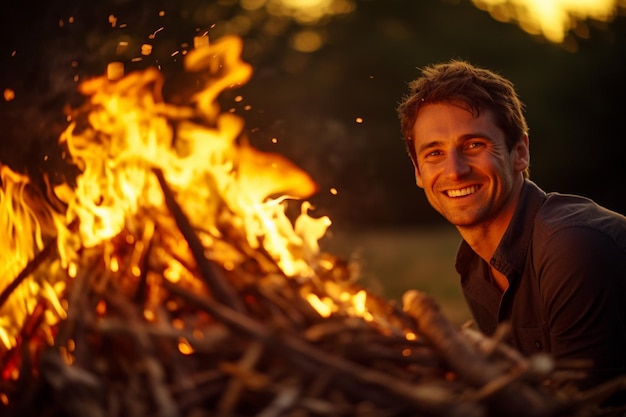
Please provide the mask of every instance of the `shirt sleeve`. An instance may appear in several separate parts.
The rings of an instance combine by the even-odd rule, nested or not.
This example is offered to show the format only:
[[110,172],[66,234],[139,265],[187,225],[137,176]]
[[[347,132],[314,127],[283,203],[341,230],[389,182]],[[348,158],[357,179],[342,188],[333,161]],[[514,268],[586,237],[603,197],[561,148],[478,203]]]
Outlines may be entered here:
[[589,381],[600,380],[625,371],[626,331],[625,317],[626,305],[625,266],[624,253],[610,238],[601,232],[585,227],[568,227],[554,233],[546,244],[540,264],[539,277],[540,290],[550,334],[552,354],[556,359],[581,359],[591,361],[593,368]]

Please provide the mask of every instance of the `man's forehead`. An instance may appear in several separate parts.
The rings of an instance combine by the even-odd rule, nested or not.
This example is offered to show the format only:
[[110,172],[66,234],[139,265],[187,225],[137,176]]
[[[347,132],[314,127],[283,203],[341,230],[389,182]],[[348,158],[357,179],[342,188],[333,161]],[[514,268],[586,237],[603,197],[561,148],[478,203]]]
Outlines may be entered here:
[[422,148],[426,146],[432,146],[450,141],[461,142],[472,138],[483,137],[494,141],[505,135],[495,122],[493,114],[490,110],[483,111],[478,114],[464,107],[448,103],[430,103],[421,108],[413,127],[412,136],[416,148]]

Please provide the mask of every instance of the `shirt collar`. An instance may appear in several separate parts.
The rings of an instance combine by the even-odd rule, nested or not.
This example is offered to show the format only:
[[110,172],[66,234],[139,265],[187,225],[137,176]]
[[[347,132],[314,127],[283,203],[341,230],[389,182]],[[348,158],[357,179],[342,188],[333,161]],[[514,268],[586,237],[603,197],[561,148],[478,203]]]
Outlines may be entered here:
[[[527,254],[527,250],[533,231],[534,219],[546,197],[545,192],[538,187],[535,183],[529,180],[525,180],[518,205],[515,210],[513,217],[490,262],[492,266],[509,277],[513,274],[519,275],[522,271]],[[462,276],[467,271],[472,259],[478,257],[464,239],[460,244],[455,265],[457,270]]]

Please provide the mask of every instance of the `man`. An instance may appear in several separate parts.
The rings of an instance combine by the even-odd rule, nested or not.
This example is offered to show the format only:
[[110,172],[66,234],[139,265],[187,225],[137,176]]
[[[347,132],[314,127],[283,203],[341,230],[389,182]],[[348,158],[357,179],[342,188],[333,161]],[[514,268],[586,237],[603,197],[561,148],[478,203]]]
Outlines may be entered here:
[[456,227],[462,238],[456,262],[464,295],[477,325],[485,334],[492,334],[500,323],[507,322],[511,325],[510,343],[525,355],[546,351],[556,358],[591,363],[584,388],[626,372],[626,217],[606,209],[583,197],[545,192],[528,179],[530,159],[528,129],[520,101],[512,83],[496,73],[459,60],[423,68],[421,76],[410,84],[410,91],[398,108],[402,131],[414,166],[417,185],[423,189],[431,206]]

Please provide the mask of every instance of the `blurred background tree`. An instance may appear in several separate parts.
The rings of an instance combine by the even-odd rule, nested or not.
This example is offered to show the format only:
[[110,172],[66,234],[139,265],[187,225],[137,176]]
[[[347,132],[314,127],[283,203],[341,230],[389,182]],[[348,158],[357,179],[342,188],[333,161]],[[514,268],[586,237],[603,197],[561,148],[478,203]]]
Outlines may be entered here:
[[[488,12],[468,0],[182,0],[103,0],[91,3],[78,0],[3,2],[1,16],[0,83],[5,99],[0,101],[0,162],[37,176],[44,172],[63,177],[68,171],[56,142],[65,125],[64,107],[81,102],[75,87],[80,80],[104,73],[109,62],[122,61],[127,72],[155,65],[169,78],[176,79],[185,52],[193,47],[193,37],[207,33],[210,40],[234,33],[244,39],[244,57],[256,70],[249,84],[224,96],[223,105],[243,115],[254,146],[283,153],[310,173],[320,185],[320,191],[313,199],[318,214],[328,214],[340,227],[353,228],[433,224],[442,222],[414,184],[413,171],[401,138],[395,108],[406,90],[407,83],[418,75],[418,67],[458,57],[496,70],[513,81],[527,107],[532,152],[531,177],[548,191],[582,193],[613,209],[626,214],[626,197],[621,191],[626,175],[621,169],[626,162],[622,124],[626,91],[626,22],[622,4],[614,4],[604,20],[580,17],[558,42],[525,23],[526,32],[516,25],[513,2],[502,0]],[[166,93],[176,96],[174,87]]]

